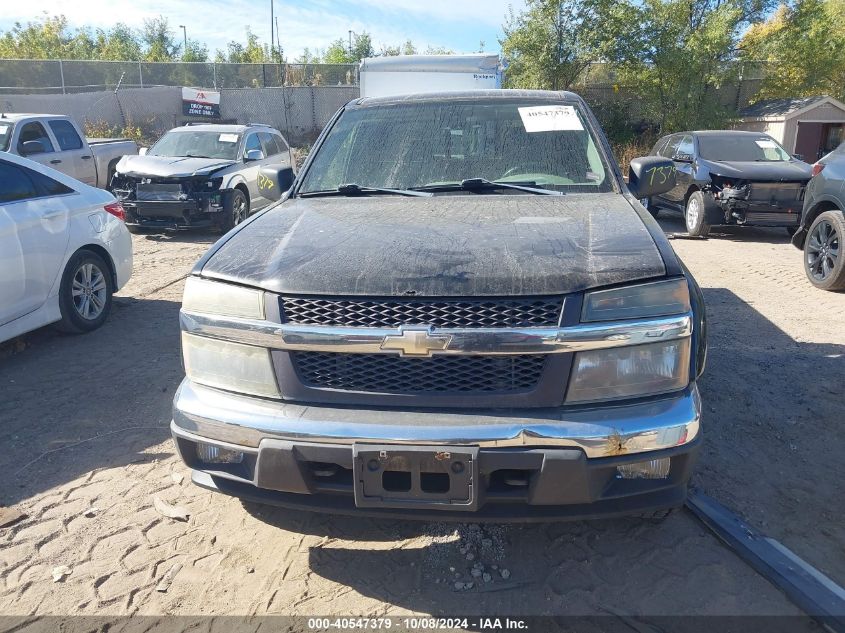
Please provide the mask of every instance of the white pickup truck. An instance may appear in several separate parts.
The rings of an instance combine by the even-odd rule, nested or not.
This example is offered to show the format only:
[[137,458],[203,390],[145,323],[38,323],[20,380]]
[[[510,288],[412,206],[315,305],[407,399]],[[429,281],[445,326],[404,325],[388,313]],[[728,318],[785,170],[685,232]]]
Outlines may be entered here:
[[138,154],[138,146],[134,141],[126,139],[101,139],[85,138],[74,121],[63,115],[9,113],[0,113],[0,150],[23,156],[64,173],[84,183],[104,189],[108,187],[116,165],[122,156]]

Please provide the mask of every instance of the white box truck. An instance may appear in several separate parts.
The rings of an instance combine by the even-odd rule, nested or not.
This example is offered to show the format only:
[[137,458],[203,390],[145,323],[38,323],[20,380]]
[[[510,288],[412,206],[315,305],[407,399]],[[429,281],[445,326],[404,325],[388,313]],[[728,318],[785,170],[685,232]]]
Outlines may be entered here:
[[416,55],[368,58],[362,60],[360,64],[360,89],[362,97],[381,96],[437,91],[454,91],[478,89],[496,89],[502,87],[503,64],[497,54],[480,53],[463,55]]

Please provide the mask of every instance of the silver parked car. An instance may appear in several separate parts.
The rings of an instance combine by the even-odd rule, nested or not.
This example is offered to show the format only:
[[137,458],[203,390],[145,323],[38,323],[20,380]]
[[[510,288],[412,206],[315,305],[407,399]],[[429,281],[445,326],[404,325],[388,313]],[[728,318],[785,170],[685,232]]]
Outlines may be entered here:
[[845,235],[845,164],[845,143],[841,143],[837,149],[820,159],[813,167],[813,174],[806,191],[800,226],[792,241],[795,246],[804,250],[804,267],[808,278],[813,285],[824,290],[845,290],[845,255],[842,251],[842,242]]
[[112,189],[126,210],[126,224],[133,233],[143,227],[162,228],[210,227],[225,232],[246,219],[251,213],[269,204],[270,200],[264,197],[259,186],[259,177],[262,167],[269,165],[292,167],[293,163],[289,145],[279,131],[262,124],[237,125],[204,124],[184,126],[169,131],[143,155],[126,157],[118,163]]

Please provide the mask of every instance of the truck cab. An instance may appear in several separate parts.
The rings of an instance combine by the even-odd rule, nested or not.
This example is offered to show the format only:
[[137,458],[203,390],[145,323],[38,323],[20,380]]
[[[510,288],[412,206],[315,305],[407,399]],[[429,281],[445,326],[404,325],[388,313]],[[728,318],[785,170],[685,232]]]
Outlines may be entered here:
[[61,115],[0,113],[0,150],[19,155],[61,172],[86,184],[101,188],[108,188],[116,165],[123,155],[139,153],[136,142],[126,139],[86,139],[77,125],[70,117]]

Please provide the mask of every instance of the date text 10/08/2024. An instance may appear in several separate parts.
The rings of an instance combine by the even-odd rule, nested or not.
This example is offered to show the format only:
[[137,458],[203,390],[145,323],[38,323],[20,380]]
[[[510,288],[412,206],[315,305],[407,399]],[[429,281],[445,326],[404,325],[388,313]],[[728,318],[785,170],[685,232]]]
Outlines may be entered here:
[[394,628],[413,631],[426,631],[472,629],[491,631],[503,631],[507,630],[522,631],[528,631],[528,623],[523,619],[487,617],[479,618],[444,618],[404,617],[398,618],[383,617],[379,618],[308,618],[308,629],[314,631],[351,630],[389,630]]

